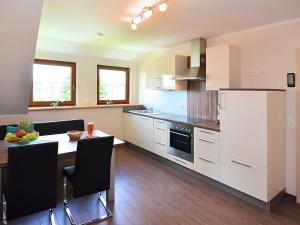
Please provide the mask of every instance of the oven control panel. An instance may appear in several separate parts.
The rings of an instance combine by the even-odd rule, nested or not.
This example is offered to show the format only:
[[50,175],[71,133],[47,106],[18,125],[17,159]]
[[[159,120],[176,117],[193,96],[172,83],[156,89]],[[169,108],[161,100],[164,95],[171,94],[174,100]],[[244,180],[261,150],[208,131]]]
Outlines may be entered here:
[[193,133],[193,127],[188,125],[177,123],[171,123],[170,125],[170,129],[171,129],[187,133]]

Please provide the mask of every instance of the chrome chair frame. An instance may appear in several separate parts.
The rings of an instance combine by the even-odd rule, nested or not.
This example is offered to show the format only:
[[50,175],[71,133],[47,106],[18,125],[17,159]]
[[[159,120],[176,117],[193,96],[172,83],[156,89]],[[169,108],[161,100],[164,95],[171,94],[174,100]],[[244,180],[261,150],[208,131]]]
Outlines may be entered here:
[[[80,224],[81,225],[85,225],[97,223],[101,222],[113,216],[113,214],[110,209],[109,209],[107,204],[109,200],[109,193],[107,189],[105,200],[103,197],[100,192],[99,195],[98,199],[105,210],[106,211],[106,215],[96,218]],[[78,225],[78,224],[71,211],[68,205],[67,194],[67,179],[68,178],[64,177],[64,208],[69,220],[71,224],[72,225]]]

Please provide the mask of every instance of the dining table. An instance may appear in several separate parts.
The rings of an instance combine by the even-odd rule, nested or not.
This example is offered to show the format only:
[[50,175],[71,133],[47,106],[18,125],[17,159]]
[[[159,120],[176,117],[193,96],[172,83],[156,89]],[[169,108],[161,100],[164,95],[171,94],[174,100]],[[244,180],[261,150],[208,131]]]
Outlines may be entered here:
[[[57,184],[57,198],[58,202],[63,201],[63,182],[62,169],[66,166],[74,165],[76,156],[77,146],[78,141],[70,140],[70,139],[66,132],[62,134],[59,134],[40,136],[38,140],[27,143],[26,145],[36,144],[37,143],[47,141],[53,141],[58,142],[58,155]],[[122,140],[114,138],[113,149],[111,160],[110,183],[110,189],[106,193],[107,201],[113,201],[115,196],[115,178],[114,174],[115,164],[115,148],[124,144]],[[2,192],[1,188],[2,180],[2,170],[7,167],[8,157],[8,153],[9,147],[15,146],[20,144],[13,143],[9,143],[3,140],[0,140],[0,193],[1,205],[2,203]],[[93,137],[101,137],[110,136],[110,135],[100,130],[94,130]],[[87,138],[87,133],[85,130],[80,138]]]

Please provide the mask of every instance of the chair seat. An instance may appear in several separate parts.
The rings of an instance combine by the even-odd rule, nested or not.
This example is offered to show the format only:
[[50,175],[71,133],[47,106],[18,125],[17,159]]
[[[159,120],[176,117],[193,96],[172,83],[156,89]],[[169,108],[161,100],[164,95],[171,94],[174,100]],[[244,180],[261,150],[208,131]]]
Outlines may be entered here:
[[69,167],[65,167],[62,172],[63,176],[67,177],[68,181],[69,180],[72,185],[74,185],[75,181],[75,166],[67,166]]

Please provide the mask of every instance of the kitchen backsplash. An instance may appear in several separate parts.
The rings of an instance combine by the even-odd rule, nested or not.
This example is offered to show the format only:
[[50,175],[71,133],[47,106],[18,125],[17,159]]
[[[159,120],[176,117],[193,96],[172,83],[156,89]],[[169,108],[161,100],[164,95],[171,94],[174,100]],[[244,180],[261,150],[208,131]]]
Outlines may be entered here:
[[174,114],[178,115],[187,116],[187,91],[170,91],[154,90],[144,89],[141,96],[140,97],[141,102],[148,108],[153,108],[154,111],[158,111],[160,112]]

